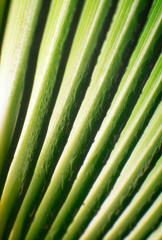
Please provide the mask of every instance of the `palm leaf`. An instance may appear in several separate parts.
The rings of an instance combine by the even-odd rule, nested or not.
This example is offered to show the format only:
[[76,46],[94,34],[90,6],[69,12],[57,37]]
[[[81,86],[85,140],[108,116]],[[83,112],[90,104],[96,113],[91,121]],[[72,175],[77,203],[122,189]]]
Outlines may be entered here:
[[[162,107],[161,100],[162,58],[161,54],[162,22],[162,4],[160,0],[149,1],[145,0],[94,0],[79,1],[75,0],[51,0],[42,40],[40,31],[39,38],[41,42],[34,76],[32,89],[27,111],[23,109],[25,118],[21,132],[16,128],[20,123],[21,113],[20,106],[28,98],[24,89],[27,80],[26,71],[36,35],[35,31],[37,23],[45,12],[41,0],[32,0],[28,1],[12,0],[9,5],[7,21],[4,17],[7,10],[6,5],[7,1],[2,1],[0,9],[0,29],[3,40],[1,51],[0,80],[0,100],[1,104],[0,119],[0,187],[1,191],[0,210],[0,239],[108,239],[159,239],[161,232],[161,160],[160,153],[162,141],[161,134],[161,117]],[[14,143],[13,135],[17,137],[18,143]],[[14,150],[14,154],[9,153]]]

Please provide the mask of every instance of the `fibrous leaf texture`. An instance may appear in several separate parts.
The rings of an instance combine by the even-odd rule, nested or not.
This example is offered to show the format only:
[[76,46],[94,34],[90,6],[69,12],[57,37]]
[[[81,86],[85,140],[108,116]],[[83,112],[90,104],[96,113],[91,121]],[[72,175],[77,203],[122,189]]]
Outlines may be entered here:
[[[68,240],[80,239],[89,240],[101,239],[108,240],[128,239],[141,240],[145,239],[152,240],[161,238],[161,220],[162,216],[161,201],[161,180],[162,160],[161,156],[162,134],[162,105],[161,101],[162,89],[161,85],[162,75],[162,2],[158,0],[81,0],[50,0],[46,1],[49,7],[45,9],[45,2],[41,0],[16,0],[8,1],[2,0],[0,4],[0,36],[2,36],[0,58],[0,236],[0,240],[36,239],[57,240],[61,239]],[[31,88],[27,96],[28,77],[31,78]],[[30,63],[32,54],[36,54],[34,64]],[[36,44],[39,52],[33,53]],[[31,65],[35,71],[32,75]]]

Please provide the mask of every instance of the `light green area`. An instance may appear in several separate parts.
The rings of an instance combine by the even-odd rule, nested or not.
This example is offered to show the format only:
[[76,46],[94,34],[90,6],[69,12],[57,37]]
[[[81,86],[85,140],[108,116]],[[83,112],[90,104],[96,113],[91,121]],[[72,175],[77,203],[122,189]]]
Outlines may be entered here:
[[1,52],[0,77],[0,101],[1,105],[0,124],[0,176],[4,164],[13,135],[19,111],[23,92],[24,88],[24,82],[29,51],[30,49],[34,32],[38,18],[38,16],[42,2],[42,0],[23,0],[25,1],[17,0],[12,0],[11,3],[10,9],[3,41]]

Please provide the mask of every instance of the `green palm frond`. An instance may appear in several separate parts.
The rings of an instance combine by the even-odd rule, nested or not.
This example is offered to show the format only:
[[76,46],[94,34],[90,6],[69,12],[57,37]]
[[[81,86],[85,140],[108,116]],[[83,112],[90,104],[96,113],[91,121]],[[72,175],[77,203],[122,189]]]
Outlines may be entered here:
[[[162,59],[161,51],[162,47],[162,2],[158,0],[51,0],[47,1],[37,0],[12,0],[8,2],[3,0],[0,3],[0,34],[2,38],[0,61],[0,212],[0,240],[68,239],[72,240],[76,239],[93,240],[103,239],[107,240],[130,239],[161,239],[161,183],[162,107],[161,101]],[[35,72],[32,76],[31,59],[33,53],[36,60],[33,66]],[[31,78],[32,90],[28,90],[30,99],[27,94],[28,78]],[[34,48],[39,52],[32,53]],[[26,103],[26,108],[22,109]]]

